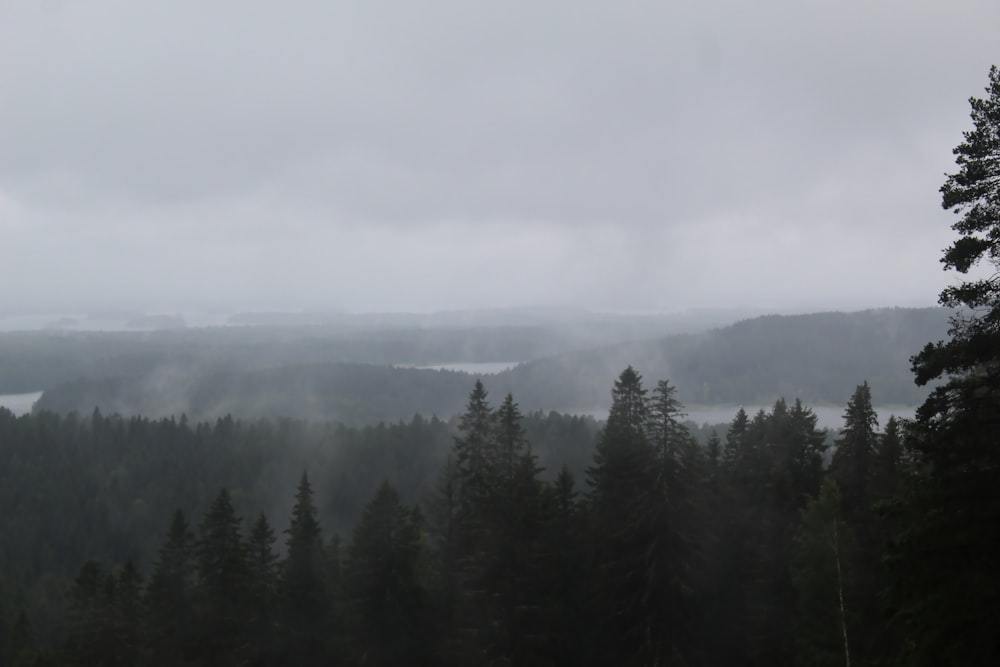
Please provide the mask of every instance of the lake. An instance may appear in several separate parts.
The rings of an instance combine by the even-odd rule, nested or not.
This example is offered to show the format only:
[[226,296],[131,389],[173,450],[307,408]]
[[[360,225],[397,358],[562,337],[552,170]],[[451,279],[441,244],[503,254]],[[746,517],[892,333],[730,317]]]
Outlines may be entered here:
[[37,392],[18,394],[0,394],[0,407],[3,407],[18,415],[24,414],[30,412],[33,404],[41,397],[42,392]]

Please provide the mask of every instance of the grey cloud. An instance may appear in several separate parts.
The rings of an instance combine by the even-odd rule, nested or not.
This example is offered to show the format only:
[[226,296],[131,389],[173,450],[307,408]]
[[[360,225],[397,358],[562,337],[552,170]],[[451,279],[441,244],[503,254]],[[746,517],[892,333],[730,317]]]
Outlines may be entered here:
[[[39,293],[105,294],[111,301],[159,294],[164,301],[205,300],[369,307],[432,308],[521,299],[609,307],[671,307],[659,285],[685,284],[690,302],[772,299],[776,302],[870,298],[854,279],[882,284],[874,300],[905,301],[939,290],[936,256],[948,234],[935,194],[967,118],[966,98],[981,91],[994,50],[1000,8],[988,0],[944,3],[742,2],[696,3],[628,2],[400,3],[128,2],[121,0],[40,3],[18,0],[0,7],[0,245],[0,279],[37,267],[64,267],[82,276],[74,285],[38,286]],[[813,282],[785,281],[780,256],[807,257],[821,243],[855,259],[850,274],[832,261]],[[875,254],[852,250],[865,239],[896,246],[879,254],[929,277],[900,283],[882,278]],[[469,285],[454,278],[483,264],[521,268],[509,284],[494,276]],[[385,276],[357,277],[373,266]],[[266,280],[255,267],[274,265]],[[649,286],[629,291],[628,280]]]

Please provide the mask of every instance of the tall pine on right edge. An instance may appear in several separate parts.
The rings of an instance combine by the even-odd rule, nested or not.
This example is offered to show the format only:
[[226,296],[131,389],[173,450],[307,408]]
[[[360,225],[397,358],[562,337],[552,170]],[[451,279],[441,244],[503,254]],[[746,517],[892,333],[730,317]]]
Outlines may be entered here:
[[953,227],[960,237],[945,250],[942,264],[966,276],[963,282],[942,291],[940,304],[954,309],[948,341],[928,345],[912,359],[918,385],[940,380],[917,413],[913,440],[915,464],[899,502],[902,528],[890,553],[894,618],[904,641],[900,660],[910,665],[975,665],[1000,664],[1000,407],[1000,72],[995,65],[990,71],[986,98],[971,98],[973,129],[964,133],[964,141],[954,149],[958,171],[948,176],[941,190],[944,208],[961,216]]

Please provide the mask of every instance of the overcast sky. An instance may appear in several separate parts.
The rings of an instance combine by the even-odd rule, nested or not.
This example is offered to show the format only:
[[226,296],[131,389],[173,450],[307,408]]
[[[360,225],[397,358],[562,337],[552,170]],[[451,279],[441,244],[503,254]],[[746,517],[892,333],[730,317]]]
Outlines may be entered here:
[[154,312],[211,309],[322,309],[422,311],[453,308],[556,304],[622,311],[659,311],[697,306],[799,308],[930,305],[950,278],[939,267],[940,252],[952,239],[952,215],[941,209],[938,188],[954,166],[951,151],[969,125],[968,97],[982,95],[991,63],[1000,63],[1000,4],[994,0],[785,0],[502,2],[258,1],[0,0],[0,311],[141,308]]

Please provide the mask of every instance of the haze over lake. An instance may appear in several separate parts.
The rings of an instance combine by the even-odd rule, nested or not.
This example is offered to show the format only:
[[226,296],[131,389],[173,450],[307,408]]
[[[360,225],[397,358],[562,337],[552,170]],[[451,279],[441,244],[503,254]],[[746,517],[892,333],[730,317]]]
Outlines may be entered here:
[[431,370],[443,370],[467,373],[473,375],[494,375],[511,369],[523,362],[511,361],[501,361],[499,362],[456,362],[428,365],[399,365],[396,367],[407,368],[413,368]]

